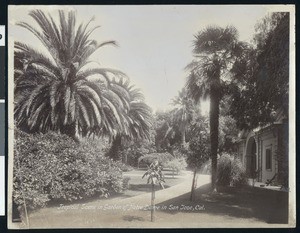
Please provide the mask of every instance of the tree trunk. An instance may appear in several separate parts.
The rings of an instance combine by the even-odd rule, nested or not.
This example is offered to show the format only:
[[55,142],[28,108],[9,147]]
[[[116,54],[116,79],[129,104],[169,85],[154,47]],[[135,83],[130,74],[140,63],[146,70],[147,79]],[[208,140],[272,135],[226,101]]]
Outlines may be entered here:
[[210,97],[210,136],[211,152],[210,150],[211,156],[211,180],[212,190],[216,192],[217,171],[217,159],[218,147],[219,121],[219,114],[220,92],[217,88],[211,88]]
[[78,127],[76,122],[73,122],[73,123],[66,125],[62,126],[61,129],[61,133],[66,135],[72,138],[75,142],[79,143],[80,142],[78,134],[78,130],[77,127]]
[[154,183],[152,180],[152,188],[151,203],[151,222],[154,222],[155,221],[154,214],[155,208],[155,204],[154,199],[155,201],[155,194]]
[[108,153],[108,156],[114,160],[115,160],[115,161],[120,159],[120,153],[122,142],[122,137],[119,135],[117,135],[114,140],[113,139],[112,145]]
[[191,190],[190,201],[194,201],[195,195],[195,190],[197,186],[197,169],[195,169],[194,172],[192,184]]

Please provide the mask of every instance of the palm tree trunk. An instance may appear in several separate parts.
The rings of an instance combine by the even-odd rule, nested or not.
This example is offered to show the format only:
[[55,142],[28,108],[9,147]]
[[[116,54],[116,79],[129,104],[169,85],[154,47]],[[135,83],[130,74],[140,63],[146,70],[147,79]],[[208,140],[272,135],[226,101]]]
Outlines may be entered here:
[[115,160],[115,161],[120,159],[120,152],[122,144],[122,137],[119,135],[117,135],[114,140],[113,139],[112,145],[108,153],[108,156],[114,160]]
[[217,172],[217,159],[218,147],[219,121],[219,106],[220,100],[219,95],[219,91],[213,88],[211,89],[210,98],[210,134],[211,154],[211,162],[212,162],[211,166],[211,170],[212,190],[214,191],[216,190]]
[[155,197],[155,192],[154,183],[152,180],[152,186],[151,201],[151,222],[154,222],[155,220],[154,214],[155,210],[155,201],[154,203]]
[[61,133],[66,135],[70,137],[76,142],[78,143],[79,141],[78,133],[78,129],[77,129],[78,127],[76,122],[74,122],[72,123],[61,127]]
[[191,190],[190,201],[194,201],[195,197],[195,190],[197,186],[197,168],[195,168],[193,178]]

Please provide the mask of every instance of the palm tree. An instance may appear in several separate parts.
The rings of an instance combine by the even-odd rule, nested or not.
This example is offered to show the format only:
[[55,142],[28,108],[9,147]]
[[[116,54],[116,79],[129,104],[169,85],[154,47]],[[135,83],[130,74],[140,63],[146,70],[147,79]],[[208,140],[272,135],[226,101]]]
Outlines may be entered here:
[[185,88],[184,88],[179,92],[177,97],[173,99],[172,103],[175,108],[171,111],[174,115],[174,120],[175,124],[179,126],[179,129],[181,133],[181,142],[182,146],[185,146],[186,142],[186,130],[188,123],[192,120],[193,106],[192,99],[188,96]]
[[116,160],[120,159],[120,152],[122,148],[123,140],[130,140],[143,139],[150,140],[150,129],[153,121],[151,108],[145,103],[144,97],[141,91],[132,85],[130,87],[129,82],[123,82],[121,79],[119,82],[113,81],[110,86],[113,89],[119,89],[127,92],[122,94],[130,99],[123,104],[128,104],[123,113],[122,117],[124,118],[125,126],[122,130],[119,130],[113,138],[111,148],[107,155]]
[[42,10],[32,10],[29,14],[38,25],[38,29],[25,22],[19,22],[18,25],[28,30],[40,40],[47,52],[42,53],[28,45],[20,42],[15,42],[15,58],[18,62],[15,71],[15,94],[18,98],[15,107],[15,118],[17,125],[23,129],[31,132],[52,130],[56,130],[68,135],[75,139],[80,135],[84,136],[89,133],[103,133],[112,134],[115,128],[122,127],[121,110],[124,104],[123,96],[117,95],[110,86],[112,76],[119,78],[125,78],[125,73],[111,69],[102,68],[98,65],[93,65],[89,58],[96,51],[106,45],[116,45],[116,41],[107,41],[99,43],[89,37],[98,26],[90,28],[91,19],[87,24],[82,23],[77,26],[75,13],[71,11],[67,14],[63,11],[59,10],[59,18],[56,22],[50,14],[46,15]]
[[193,50],[194,56],[194,60],[185,68],[190,71],[190,73],[187,80],[186,87],[189,93],[194,100],[198,102],[201,99],[205,99],[210,98],[210,111],[209,115],[210,121],[210,135],[212,170],[212,189],[215,190],[216,186],[217,163],[219,124],[219,107],[220,101],[223,95],[223,89],[230,80],[229,77],[229,71],[235,61],[242,53],[246,45],[243,43],[238,41],[238,32],[234,27],[230,26],[223,28],[216,26],[209,26],[195,35],[194,46]]

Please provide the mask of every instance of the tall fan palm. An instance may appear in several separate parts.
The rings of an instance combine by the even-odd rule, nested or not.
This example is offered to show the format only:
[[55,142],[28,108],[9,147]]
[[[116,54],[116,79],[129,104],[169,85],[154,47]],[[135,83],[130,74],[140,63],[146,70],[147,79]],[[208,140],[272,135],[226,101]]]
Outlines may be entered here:
[[16,24],[28,30],[41,41],[48,53],[42,53],[28,45],[20,42],[15,42],[15,60],[19,60],[15,70],[15,96],[18,96],[15,108],[15,118],[18,125],[25,130],[33,132],[38,131],[57,130],[76,139],[79,134],[84,136],[88,133],[105,133],[112,134],[115,128],[122,127],[121,110],[124,104],[124,96],[118,95],[110,87],[111,77],[116,76],[121,79],[126,76],[122,72],[111,69],[102,68],[98,66],[85,66],[92,62],[87,59],[97,50],[106,45],[116,45],[116,41],[107,41],[100,43],[90,38],[94,30],[98,28],[89,26],[93,18],[85,24],[76,25],[76,17],[73,11],[66,13],[60,9],[59,14],[59,18],[56,22],[50,14],[46,15],[42,10],[33,10],[28,14],[34,19],[38,26],[38,29],[25,22],[21,22]]
[[193,106],[192,100],[187,94],[187,92],[185,88],[178,93],[178,95],[172,102],[175,108],[171,111],[174,115],[174,121],[177,126],[179,126],[179,129],[181,133],[181,142],[182,146],[185,146],[186,142],[186,130],[188,123],[192,120]]
[[144,97],[141,91],[132,85],[130,87],[129,82],[125,82],[121,80],[119,82],[115,82],[115,81],[111,83],[111,88],[115,89],[115,88],[127,91],[127,94],[123,94],[130,98],[129,99],[127,107],[123,113],[123,116],[125,124],[124,130],[119,131],[115,137],[113,137],[112,145],[108,155],[112,158],[116,160],[120,159],[120,151],[122,148],[122,140],[143,139],[150,140],[150,130],[153,120],[151,108],[145,103]]
[[246,45],[243,43],[238,41],[238,32],[234,27],[230,26],[223,28],[215,26],[210,26],[199,32],[195,37],[193,51],[195,59],[185,68],[190,72],[187,80],[186,87],[192,98],[197,101],[203,99],[210,98],[210,135],[212,170],[212,189],[215,190],[216,185],[217,163],[219,124],[219,106],[226,83],[230,82],[228,72],[237,58],[241,55]]

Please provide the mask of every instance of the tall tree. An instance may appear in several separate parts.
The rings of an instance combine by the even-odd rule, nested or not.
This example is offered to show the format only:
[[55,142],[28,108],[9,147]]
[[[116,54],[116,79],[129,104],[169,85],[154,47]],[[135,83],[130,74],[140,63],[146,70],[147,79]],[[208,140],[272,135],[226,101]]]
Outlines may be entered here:
[[124,105],[124,96],[117,95],[110,86],[112,76],[124,78],[125,74],[119,71],[88,65],[92,62],[88,60],[90,56],[99,49],[107,45],[116,45],[116,41],[107,41],[100,43],[95,40],[91,39],[91,35],[98,27],[89,27],[93,19],[86,23],[76,24],[76,17],[73,11],[66,13],[60,9],[58,20],[40,10],[33,10],[29,14],[37,24],[37,28],[25,22],[19,22],[18,25],[26,29],[39,39],[47,52],[43,53],[30,46],[20,42],[15,42],[15,57],[18,61],[15,71],[15,94],[18,98],[15,107],[15,118],[17,125],[23,129],[31,132],[53,130],[57,130],[77,140],[79,134],[84,136],[91,132],[113,134],[115,127],[122,127],[121,109]]
[[268,15],[256,25],[256,32],[254,36],[254,45],[252,49],[248,51],[244,59],[239,60],[232,69],[238,85],[232,87],[233,99],[231,106],[231,113],[237,121],[239,129],[252,129],[258,126],[263,126],[276,120],[276,114],[284,115],[288,119],[289,97],[289,13],[279,12]]
[[210,149],[212,165],[212,189],[215,190],[216,186],[217,162],[218,147],[219,141],[218,137],[219,133],[219,109],[220,101],[223,95],[224,86],[230,81],[228,75],[233,63],[242,54],[243,50],[247,45],[238,41],[238,32],[234,27],[230,26],[223,28],[216,26],[209,26],[195,35],[194,46],[193,51],[194,59],[186,68],[190,73],[187,80],[186,86],[188,91],[193,99],[198,102],[201,99],[205,99],[210,98],[210,111],[209,115],[210,121],[210,143],[211,147]]

